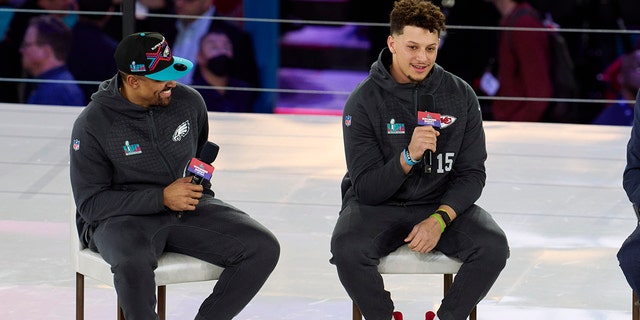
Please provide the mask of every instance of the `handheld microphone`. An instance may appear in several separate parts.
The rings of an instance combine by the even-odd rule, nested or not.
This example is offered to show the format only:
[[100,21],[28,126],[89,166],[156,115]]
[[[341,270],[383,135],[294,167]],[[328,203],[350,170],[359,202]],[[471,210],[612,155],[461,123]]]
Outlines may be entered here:
[[184,177],[191,175],[193,176],[191,183],[193,184],[201,184],[205,180],[210,180],[213,174],[214,168],[211,164],[216,158],[218,154],[219,150],[219,146],[212,142],[207,141],[207,142],[203,147],[200,153],[200,158],[192,158],[187,164],[184,171]]
[[220,147],[216,144],[212,142],[208,141],[207,141],[201,150],[199,159],[205,162],[210,164],[215,161],[218,155]]
[[[439,128],[440,126],[440,114],[432,112],[428,112],[428,110],[435,110],[435,100],[433,95],[429,94],[419,96],[418,107],[418,125],[428,125]],[[431,173],[432,163],[432,150],[426,150],[423,155],[423,165],[425,173]]]

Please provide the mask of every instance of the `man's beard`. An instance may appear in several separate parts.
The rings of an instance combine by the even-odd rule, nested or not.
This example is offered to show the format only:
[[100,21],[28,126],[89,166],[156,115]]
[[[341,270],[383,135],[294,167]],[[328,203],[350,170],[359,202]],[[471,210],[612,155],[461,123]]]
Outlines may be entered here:
[[164,107],[166,107],[170,104],[172,96],[170,94],[170,96],[165,98],[161,97],[161,93],[167,91],[167,90],[171,90],[172,95],[173,94],[172,90],[174,89],[165,87],[162,91],[158,92],[156,96],[157,98],[157,103],[156,105]]
[[159,101],[158,106],[166,107],[169,106],[169,105],[171,101],[171,97],[167,97],[169,98],[159,98]]
[[407,78],[413,83],[419,83],[423,82],[426,78],[427,77],[423,77],[422,79],[417,79],[411,76],[412,75],[407,75]]

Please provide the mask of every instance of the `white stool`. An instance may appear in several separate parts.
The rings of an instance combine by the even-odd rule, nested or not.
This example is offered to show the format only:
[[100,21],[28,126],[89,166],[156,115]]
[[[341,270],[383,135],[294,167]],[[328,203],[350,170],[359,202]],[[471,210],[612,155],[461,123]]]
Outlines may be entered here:
[[[222,272],[223,268],[186,255],[166,252],[160,257],[155,274],[155,280],[158,294],[157,299],[157,311],[160,320],[166,320],[166,285],[193,282],[218,280]],[[72,265],[76,273],[76,320],[84,320],[84,276],[90,277],[113,287],[113,275],[110,269],[110,265],[97,253],[83,246],[79,239],[76,229],[75,213],[76,207],[71,196],[70,230]],[[119,302],[117,308],[118,320],[125,320]]]
[[[453,274],[457,273],[462,264],[460,261],[450,258],[439,252],[435,251],[424,254],[414,252],[409,249],[408,245],[404,245],[387,256],[382,258],[378,267],[378,271],[382,274],[444,274],[444,294],[446,295],[453,282]],[[362,320],[362,316],[361,312],[356,304],[352,302],[353,306],[353,320]],[[470,315],[470,320],[476,320],[476,307],[474,307]]]

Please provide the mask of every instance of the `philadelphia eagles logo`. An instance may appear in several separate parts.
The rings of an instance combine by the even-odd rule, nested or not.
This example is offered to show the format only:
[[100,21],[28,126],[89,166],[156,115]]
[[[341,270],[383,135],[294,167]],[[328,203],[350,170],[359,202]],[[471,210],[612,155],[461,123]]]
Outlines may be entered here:
[[186,120],[186,121],[179,125],[176,129],[173,134],[172,140],[176,142],[180,141],[189,133],[190,129],[190,124],[189,120]]

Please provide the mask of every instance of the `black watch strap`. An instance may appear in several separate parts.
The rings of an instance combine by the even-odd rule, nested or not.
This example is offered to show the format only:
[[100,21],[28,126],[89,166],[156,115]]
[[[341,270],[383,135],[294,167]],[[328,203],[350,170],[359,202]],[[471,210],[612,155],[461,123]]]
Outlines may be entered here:
[[439,214],[445,223],[445,225],[448,227],[450,225],[451,221],[451,219],[447,211],[443,209],[439,209],[434,212],[438,214]]

